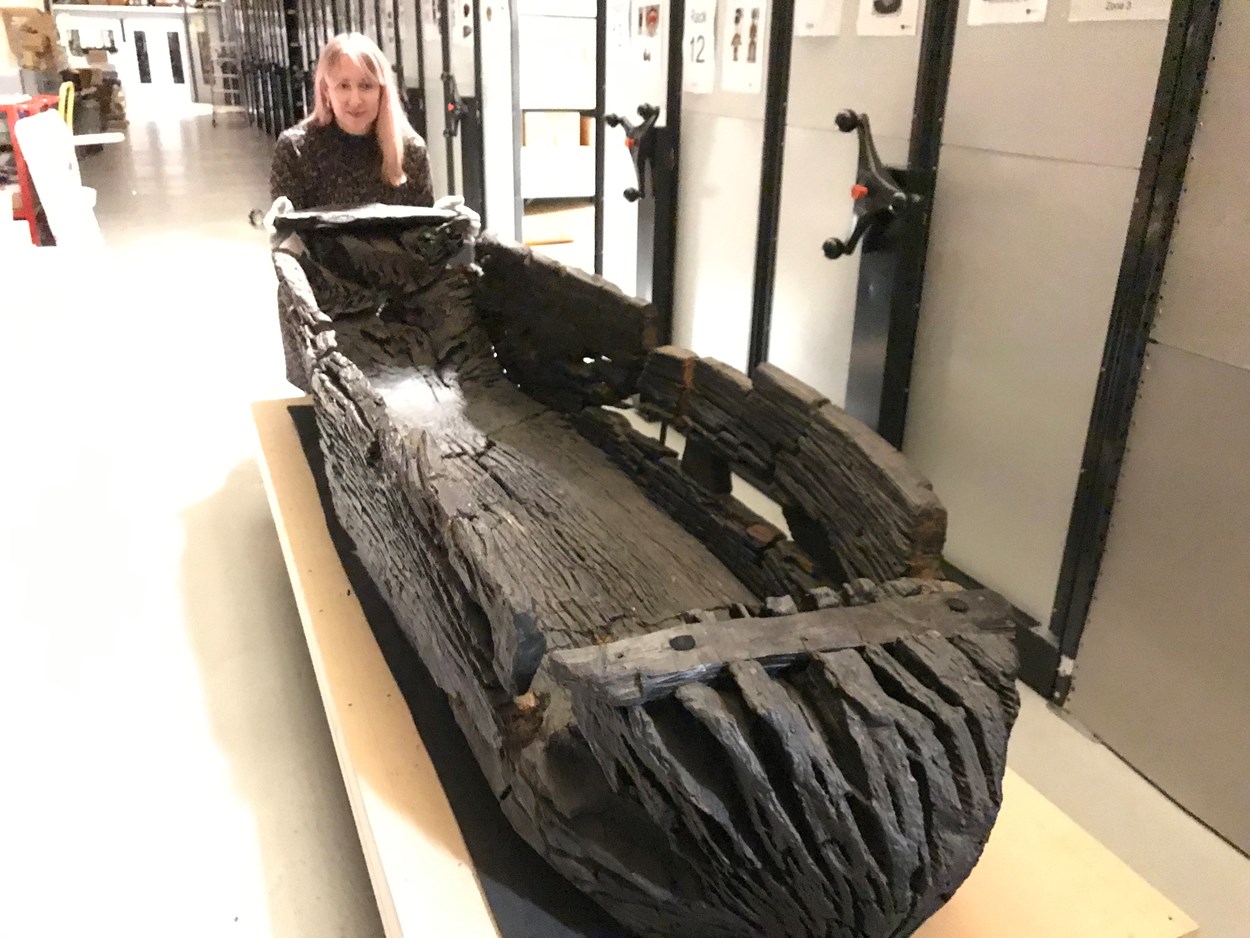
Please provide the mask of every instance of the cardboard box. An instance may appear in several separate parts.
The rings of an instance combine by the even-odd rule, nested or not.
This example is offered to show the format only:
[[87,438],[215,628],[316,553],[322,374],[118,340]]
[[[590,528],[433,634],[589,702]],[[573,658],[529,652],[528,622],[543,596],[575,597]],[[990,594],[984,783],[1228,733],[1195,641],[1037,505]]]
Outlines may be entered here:
[[85,51],[85,57],[89,66],[106,66],[109,62],[109,55],[107,51],[102,49],[89,49]]
[[6,30],[10,47],[21,68],[44,71],[57,69],[63,64],[64,54],[59,45],[55,21],[51,15],[40,10],[20,8],[0,10]]

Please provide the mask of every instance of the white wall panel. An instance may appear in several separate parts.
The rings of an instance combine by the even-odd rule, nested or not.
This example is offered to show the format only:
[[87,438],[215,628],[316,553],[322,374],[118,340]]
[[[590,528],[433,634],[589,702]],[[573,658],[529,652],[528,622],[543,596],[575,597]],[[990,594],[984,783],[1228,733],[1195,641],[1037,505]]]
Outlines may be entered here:
[[846,0],[842,35],[834,37],[802,37],[795,40],[792,55],[792,74],[787,122],[792,126],[815,128],[834,128],[834,118],[839,111],[847,108],[870,113],[875,136],[907,139],[910,133],[920,42],[920,37],[873,37],[857,35],[854,26],[859,3]]
[[1046,23],[969,27],[965,0],[957,29],[904,449],[930,479],[950,512],[946,556],[1043,623],[1050,618],[1087,428],[1161,63],[1166,22],[1068,23],[1068,0],[1050,0]]
[[947,147],[942,154],[941,182],[936,196],[904,451],[929,478],[950,513],[946,557],[1041,621],[1049,620],[1137,176],[1135,171]]
[[1195,138],[1174,228],[1154,332],[1156,340],[1250,370],[1250,209],[1244,196],[1250,162],[1250,120],[1246,119],[1250,81],[1250,3],[1226,3],[1221,8],[1221,24],[1215,38],[1201,114],[1201,126]]
[[[627,202],[622,192],[638,184],[630,153],[625,144],[624,128],[609,128],[605,126],[603,276],[632,296],[637,293],[639,221],[637,203]],[[644,102],[640,96],[644,93],[630,70],[633,63],[629,42],[630,4],[624,0],[608,0],[606,66],[608,77],[605,90],[606,111],[637,120],[637,107],[643,103],[662,105],[662,101]]]
[[[683,94],[673,321],[673,341],[745,371],[748,356],[759,205],[765,94],[749,94],[717,90],[711,94]],[[761,25],[760,66],[767,77],[769,23]],[[717,28],[730,13],[728,0],[719,0]],[[725,49],[717,49],[717,89],[721,86],[720,71]]]
[[859,36],[856,25],[860,3],[848,2],[843,5],[842,33],[837,37],[797,37],[793,44],[777,255],[777,264],[768,360],[815,387],[840,404],[846,401],[861,252],[829,261],[820,248],[828,237],[848,238],[853,221],[850,189],[857,176],[858,134],[837,131],[834,121],[840,111],[848,109],[868,115],[880,155],[886,162],[905,166],[907,160],[919,56],[920,37]]
[[517,120],[514,112],[512,15],[508,0],[484,0],[479,40],[481,44],[484,172],[484,194],[487,225],[499,236],[513,240],[519,239],[516,177],[517,169]]
[[859,266],[859,253],[833,261],[825,257],[820,246],[830,236],[845,237],[849,229],[852,203],[847,191],[856,174],[856,137],[833,130],[813,130],[789,127],[786,142],[786,170],[782,183],[781,223],[768,360],[826,394],[833,401],[841,405],[845,401]]
[[1250,39],[1250,3],[1223,3],[1206,86],[1161,291],[1162,319],[1144,363],[1102,563],[1076,663],[1070,706],[1102,739],[1183,806],[1244,851],[1250,851],[1250,736],[1246,718],[1250,713],[1250,499],[1250,364],[1247,339],[1250,257],[1246,237],[1250,198],[1243,179],[1250,125],[1245,99],[1250,69],[1244,52]]
[[1158,77],[1167,24],[1162,21],[1068,22],[1068,0],[1051,0],[1044,24],[967,27],[967,4],[964,0],[952,67],[943,144],[1126,167],[1140,166]]
[[762,141],[762,122],[684,111],[679,197],[673,342],[741,369],[746,369],[752,301]]
[[427,107],[427,126],[426,141],[430,162],[433,191],[436,199],[448,194],[448,179],[446,146],[443,134],[446,125],[443,94],[441,41],[435,11],[436,0],[418,0],[422,19],[422,41],[424,61],[424,79]]
[[1102,567],[1079,654],[1071,699],[1072,710],[1109,745],[1184,806],[1245,851],[1250,851],[1250,806],[1246,786],[1250,773],[1250,680],[1250,615],[1250,436],[1250,371],[1164,345],[1150,346]]

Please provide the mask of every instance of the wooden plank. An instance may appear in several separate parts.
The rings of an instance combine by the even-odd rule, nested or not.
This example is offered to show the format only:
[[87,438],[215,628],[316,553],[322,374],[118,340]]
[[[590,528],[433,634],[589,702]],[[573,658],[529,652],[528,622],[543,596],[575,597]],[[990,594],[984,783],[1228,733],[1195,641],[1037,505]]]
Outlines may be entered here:
[[678,687],[691,681],[710,682],[734,661],[755,660],[768,669],[778,669],[812,653],[884,643],[923,633],[950,635],[981,630],[1011,631],[1010,607],[1006,600],[991,591],[982,590],[884,601],[860,607],[821,610],[766,619],[746,618],[709,624],[690,623],[619,640],[615,642],[553,652],[550,659],[554,675],[565,684],[584,687],[615,706],[630,706],[668,696]]
[[286,408],[304,399],[256,402],[252,408],[260,442],[259,461],[336,750],[386,934],[390,937],[439,935],[494,938],[499,935],[458,826],[406,704],[377,645],[331,541],[315,483]]
[[[499,935],[439,780],[354,595],[329,537],[319,496],[286,408],[300,400],[260,401],[253,408],[261,443],[261,467],[365,855],[388,935]],[[1194,922],[1008,768],[1004,780],[1004,803],[981,861],[950,902],[915,933],[920,938],[1196,938],[1199,932]]]

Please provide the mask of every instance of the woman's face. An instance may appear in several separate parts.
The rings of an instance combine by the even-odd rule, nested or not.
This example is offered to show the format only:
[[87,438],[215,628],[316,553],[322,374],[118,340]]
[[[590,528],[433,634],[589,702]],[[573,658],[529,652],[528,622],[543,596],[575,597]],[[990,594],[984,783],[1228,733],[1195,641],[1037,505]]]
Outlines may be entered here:
[[378,116],[382,89],[378,81],[367,71],[346,57],[342,57],[334,67],[329,70],[327,80],[330,103],[337,124],[346,133],[358,135],[368,134],[373,128]]

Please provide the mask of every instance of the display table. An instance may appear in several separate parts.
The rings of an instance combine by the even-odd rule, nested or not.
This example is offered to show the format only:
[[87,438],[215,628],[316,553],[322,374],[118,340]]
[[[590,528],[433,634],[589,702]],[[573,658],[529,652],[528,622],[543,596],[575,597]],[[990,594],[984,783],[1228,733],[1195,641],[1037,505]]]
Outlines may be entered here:
[[[401,635],[323,504],[324,478],[305,399],[256,402],[253,409],[259,440],[259,462],[360,839],[387,935],[520,936],[624,936],[624,932],[538,858],[507,826],[455,727],[441,694]],[[919,938],[1187,938],[1199,933],[1190,919],[1009,769],[1000,817],[979,865],[951,902],[916,933]]]

